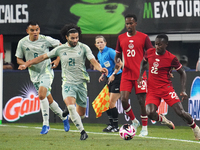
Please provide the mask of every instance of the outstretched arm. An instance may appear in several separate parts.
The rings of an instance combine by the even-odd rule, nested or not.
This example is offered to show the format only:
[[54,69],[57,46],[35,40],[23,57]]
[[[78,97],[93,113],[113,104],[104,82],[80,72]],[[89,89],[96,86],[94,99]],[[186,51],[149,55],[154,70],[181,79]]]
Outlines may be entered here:
[[108,70],[106,68],[102,68],[100,64],[99,64],[95,58],[93,58],[90,60],[91,64],[95,67],[94,68],[102,73],[105,73],[106,77],[108,74]]
[[44,54],[40,56],[28,61],[23,64],[22,64],[17,68],[20,70],[24,70],[31,65],[41,63],[39,62],[45,61],[43,60],[50,58],[46,55],[48,54]]
[[182,96],[182,100],[181,98],[182,102],[183,100],[188,98],[188,95],[186,93],[186,73],[184,69],[182,68],[176,71],[180,74],[181,90],[180,96]]

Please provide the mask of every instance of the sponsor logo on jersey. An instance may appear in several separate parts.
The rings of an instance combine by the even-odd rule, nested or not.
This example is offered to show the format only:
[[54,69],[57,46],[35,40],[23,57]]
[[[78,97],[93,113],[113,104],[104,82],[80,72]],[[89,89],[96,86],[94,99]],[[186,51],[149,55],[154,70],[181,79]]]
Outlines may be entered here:
[[195,120],[200,120],[200,78],[198,75],[193,81],[192,85],[191,86],[191,92],[190,97],[188,101],[188,111],[190,115],[191,115],[194,120],[197,119]]
[[63,55],[67,55],[66,51],[65,53],[64,51]]

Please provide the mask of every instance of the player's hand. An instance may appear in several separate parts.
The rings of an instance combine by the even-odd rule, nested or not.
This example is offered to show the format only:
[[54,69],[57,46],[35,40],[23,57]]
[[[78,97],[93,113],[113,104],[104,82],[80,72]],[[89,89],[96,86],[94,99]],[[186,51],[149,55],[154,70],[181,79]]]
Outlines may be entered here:
[[51,69],[55,69],[59,64],[59,61],[55,60],[51,62],[52,66]]
[[21,70],[25,70],[27,68],[26,65],[19,65],[18,69]]
[[107,77],[108,73],[108,70],[106,68],[102,68],[100,71],[100,72],[105,74]]
[[104,81],[104,74],[102,74],[99,78],[99,82]]
[[169,73],[169,77],[171,78],[175,78],[174,77],[172,73]]
[[143,77],[141,76],[140,75],[137,81],[138,85],[141,86],[142,84]]
[[181,92],[180,95],[182,97],[181,101],[188,99],[188,96],[186,92]]

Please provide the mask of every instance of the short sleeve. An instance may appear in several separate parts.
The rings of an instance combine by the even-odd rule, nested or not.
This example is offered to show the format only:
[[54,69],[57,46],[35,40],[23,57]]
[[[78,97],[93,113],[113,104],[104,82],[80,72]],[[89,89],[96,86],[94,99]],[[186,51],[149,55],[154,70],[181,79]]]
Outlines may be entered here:
[[22,50],[22,45],[21,41],[22,43],[21,39],[18,43],[16,52],[15,56],[19,58],[23,58],[24,57],[23,48]]

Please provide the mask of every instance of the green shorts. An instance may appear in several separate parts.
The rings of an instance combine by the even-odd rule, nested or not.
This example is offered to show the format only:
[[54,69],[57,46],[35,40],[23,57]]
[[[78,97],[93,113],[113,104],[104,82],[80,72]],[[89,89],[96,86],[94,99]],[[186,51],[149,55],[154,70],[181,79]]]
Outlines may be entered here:
[[76,85],[73,84],[63,83],[62,88],[62,93],[63,99],[66,99],[68,97],[74,97],[76,99],[76,103],[80,106],[86,108],[87,104],[87,83],[83,82],[85,83],[83,83]]
[[39,82],[34,82],[33,84],[37,91],[38,92],[40,86],[42,86],[46,88],[47,89],[47,93],[46,96],[48,96],[50,94],[51,90],[51,85],[53,81],[53,78],[51,77],[47,74],[46,74],[41,77]]

